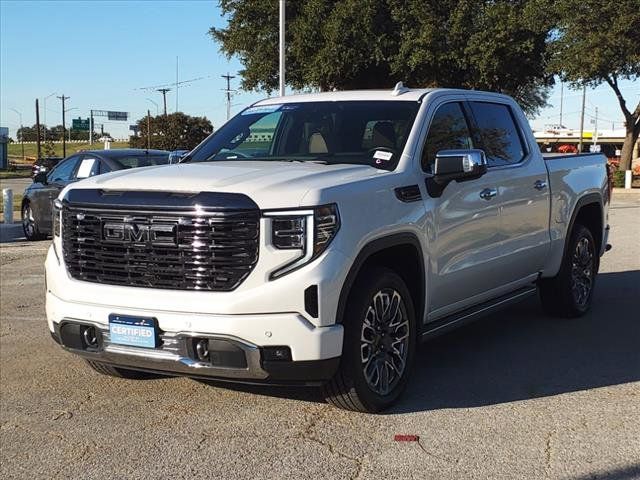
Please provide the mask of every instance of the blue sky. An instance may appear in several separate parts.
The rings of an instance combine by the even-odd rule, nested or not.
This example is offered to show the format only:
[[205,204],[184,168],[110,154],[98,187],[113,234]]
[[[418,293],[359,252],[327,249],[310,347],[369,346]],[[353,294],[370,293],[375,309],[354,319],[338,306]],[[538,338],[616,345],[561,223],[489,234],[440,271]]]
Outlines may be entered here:
[[[55,92],[46,102],[46,119],[49,126],[61,123],[61,104],[55,96],[63,94],[72,98],[67,101],[67,118],[88,117],[89,108],[130,112],[134,121],[144,115],[149,107],[153,114],[156,108],[147,98],[153,99],[162,110],[162,96],[157,92],[138,88],[175,82],[177,55],[180,80],[207,77],[179,89],[179,110],[192,115],[207,116],[217,128],[226,118],[224,92],[225,82],[220,76],[228,71],[233,74],[242,67],[235,59],[228,61],[218,50],[218,46],[207,33],[211,26],[223,26],[225,22],[215,0],[152,1],[28,1],[0,0],[0,125],[9,127],[13,137],[20,120],[12,108],[22,112],[24,125],[35,124],[35,98],[41,98],[41,123],[45,116],[43,98]],[[622,116],[615,97],[608,86],[588,91],[586,128],[590,128],[590,116],[594,117],[596,105],[605,128],[611,128],[612,121],[621,128]],[[565,88],[564,124],[571,127],[579,128],[580,93]],[[560,92],[556,87],[550,99],[552,105],[531,122],[536,129],[558,121]],[[233,99],[232,113],[267,94],[258,92],[239,92]],[[640,99],[640,82],[622,82],[622,87],[632,109]],[[132,122],[106,122],[105,129],[118,138],[128,136],[128,125]],[[175,111],[175,91],[168,93],[168,112]],[[231,86],[239,86],[237,77]]]

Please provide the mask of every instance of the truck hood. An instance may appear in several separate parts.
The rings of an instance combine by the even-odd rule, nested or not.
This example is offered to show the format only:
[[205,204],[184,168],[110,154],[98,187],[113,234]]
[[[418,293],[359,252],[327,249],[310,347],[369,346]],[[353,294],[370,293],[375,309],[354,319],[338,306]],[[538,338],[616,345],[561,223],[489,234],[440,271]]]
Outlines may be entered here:
[[242,193],[253,199],[261,209],[276,208],[289,208],[301,205],[302,198],[310,191],[352,182],[368,177],[381,175],[388,172],[364,165],[329,165],[309,162],[251,161],[218,161],[214,162],[192,163],[150,167],[119,171],[94,177],[72,184],[67,188],[98,188],[106,190],[164,191],[179,192],[219,192]]

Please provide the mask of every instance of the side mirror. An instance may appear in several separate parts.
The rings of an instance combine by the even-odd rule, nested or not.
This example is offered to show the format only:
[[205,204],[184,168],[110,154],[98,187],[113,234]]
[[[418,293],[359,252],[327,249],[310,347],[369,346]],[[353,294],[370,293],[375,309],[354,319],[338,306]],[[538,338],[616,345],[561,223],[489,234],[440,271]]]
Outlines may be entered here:
[[476,149],[471,149],[467,150],[444,150],[437,152],[435,161],[433,182],[443,186],[453,180],[465,180],[481,177],[487,170],[487,162],[485,154],[482,150]]
[[33,179],[34,183],[41,183],[46,185],[47,183],[47,176],[46,172],[38,172],[34,177]]

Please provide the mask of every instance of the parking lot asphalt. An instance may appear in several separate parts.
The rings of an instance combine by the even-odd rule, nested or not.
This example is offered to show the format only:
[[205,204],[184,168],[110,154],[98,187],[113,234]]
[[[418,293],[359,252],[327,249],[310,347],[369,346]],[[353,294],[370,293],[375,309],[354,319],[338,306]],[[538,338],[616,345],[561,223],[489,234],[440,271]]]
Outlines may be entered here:
[[[0,245],[0,477],[5,478],[261,478],[544,479],[640,479],[640,210],[640,195],[616,196],[610,214],[612,250],[603,257],[592,312],[580,319],[565,321],[545,317],[535,298],[421,346],[410,385],[399,404],[384,415],[366,415],[337,410],[324,403],[315,389],[212,385],[183,378],[134,381],[102,377],[85,366],[82,360],[61,350],[50,337],[45,323],[43,262],[48,243],[16,241]],[[395,442],[394,434],[419,435],[419,442]]]

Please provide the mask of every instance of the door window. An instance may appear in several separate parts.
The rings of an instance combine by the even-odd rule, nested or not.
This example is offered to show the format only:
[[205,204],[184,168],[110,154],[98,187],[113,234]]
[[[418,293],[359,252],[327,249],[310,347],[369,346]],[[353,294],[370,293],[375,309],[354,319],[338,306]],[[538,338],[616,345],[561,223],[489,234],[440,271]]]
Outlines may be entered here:
[[75,156],[67,159],[63,161],[58,165],[51,171],[48,177],[48,183],[66,183],[71,181],[73,173],[80,157],[79,156]]
[[474,148],[472,139],[468,125],[460,104],[456,102],[452,102],[443,105],[438,108],[431,122],[423,150],[421,162],[423,170],[432,173],[436,155],[440,150],[463,149],[469,149]]
[[522,161],[526,153],[524,144],[511,110],[508,105],[485,102],[470,102],[470,106],[477,128],[477,137],[481,147],[485,152],[489,166],[500,166],[518,163]]

